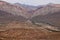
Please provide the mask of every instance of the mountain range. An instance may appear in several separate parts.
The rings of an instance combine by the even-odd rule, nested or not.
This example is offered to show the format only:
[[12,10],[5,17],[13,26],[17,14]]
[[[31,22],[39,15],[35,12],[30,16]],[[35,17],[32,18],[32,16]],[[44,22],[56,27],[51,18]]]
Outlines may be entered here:
[[[60,4],[50,4],[38,6],[33,6],[21,4],[18,3],[12,4],[9,3],[4,1],[0,1],[0,23],[7,22],[16,21],[25,22],[29,20],[30,22],[31,20],[31,23],[35,24],[37,23],[42,23],[47,24],[56,28],[60,30]],[[37,26],[38,25],[40,24],[37,24]]]

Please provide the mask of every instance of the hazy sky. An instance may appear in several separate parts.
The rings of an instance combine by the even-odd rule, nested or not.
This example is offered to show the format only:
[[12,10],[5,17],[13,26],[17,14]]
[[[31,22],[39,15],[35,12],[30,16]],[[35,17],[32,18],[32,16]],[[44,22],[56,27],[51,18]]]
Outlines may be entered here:
[[35,5],[42,5],[50,3],[53,3],[60,4],[60,0],[3,0],[11,3],[13,3],[18,2],[24,4],[33,5],[37,6]]

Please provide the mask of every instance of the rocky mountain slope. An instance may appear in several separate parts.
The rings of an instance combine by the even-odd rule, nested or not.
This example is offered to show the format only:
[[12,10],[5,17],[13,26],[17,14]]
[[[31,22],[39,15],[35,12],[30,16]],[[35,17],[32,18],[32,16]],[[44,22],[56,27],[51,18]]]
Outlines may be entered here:
[[60,20],[59,22],[60,18],[60,4],[50,4],[52,5],[47,5],[47,6],[40,8],[42,9],[37,9],[34,13],[34,14],[31,20],[33,24],[34,23],[38,25],[40,25],[40,23],[47,24],[53,27],[50,28],[54,27],[59,30],[60,30]]
[[41,15],[45,15],[49,13],[53,13],[58,12],[60,11],[60,4],[50,4],[40,7],[37,8],[37,9],[33,11],[34,13],[32,17],[35,16]]
[[0,1],[0,40],[60,40],[60,5],[58,4],[53,4],[45,5],[41,7],[36,8],[38,9],[33,10],[29,10],[24,7],[20,5],[16,5],[8,3],[4,1]]
[[[1,11],[0,11],[1,13],[0,13],[0,17],[1,15],[3,16],[1,17],[1,22],[6,22],[6,19],[7,21],[12,21],[13,20],[13,21],[25,21],[25,22],[28,20],[29,20],[30,22],[32,22],[32,23],[44,23],[44,24],[47,24],[55,27],[55,28],[57,27],[58,28],[60,29],[59,25],[60,26],[60,22],[59,22],[60,19],[59,20],[60,16],[59,16],[60,14],[59,14],[60,12],[59,11],[60,11],[60,5],[59,4],[48,4],[48,5],[41,6],[34,10],[30,10],[28,11],[28,9],[25,7],[21,5],[14,5],[14,4],[11,4],[4,1],[0,1],[0,9]],[[3,19],[4,19],[4,20]],[[58,20],[57,20],[58,19]],[[3,21],[2,21],[3,20]]]
[[13,21],[16,21],[23,22],[27,21],[27,19],[20,15],[21,16],[14,15],[5,11],[0,10],[0,27],[5,27],[6,25],[7,24]]
[[4,1],[0,1],[0,10],[7,11],[5,12],[12,13],[14,15],[18,15],[19,16],[20,15],[26,18],[30,17],[31,14],[28,12],[27,13],[27,9],[21,6],[14,5],[6,2]]

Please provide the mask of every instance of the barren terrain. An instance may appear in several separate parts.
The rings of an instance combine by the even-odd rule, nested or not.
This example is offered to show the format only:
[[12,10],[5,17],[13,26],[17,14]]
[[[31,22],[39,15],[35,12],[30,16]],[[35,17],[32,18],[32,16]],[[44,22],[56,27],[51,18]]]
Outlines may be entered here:
[[18,22],[13,22],[9,23],[6,27],[1,27],[0,34],[0,40],[60,40],[60,32],[51,32],[40,27],[35,25],[29,24],[31,23]]
[[[7,2],[3,1],[0,1],[0,40],[60,40],[60,31],[59,33],[60,29],[60,3],[59,5],[57,4],[50,4],[41,6],[37,6],[35,9],[34,6],[30,6],[21,4],[22,5],[18,4],[11,4]],[[55,31],[52,31],[53,30]]]

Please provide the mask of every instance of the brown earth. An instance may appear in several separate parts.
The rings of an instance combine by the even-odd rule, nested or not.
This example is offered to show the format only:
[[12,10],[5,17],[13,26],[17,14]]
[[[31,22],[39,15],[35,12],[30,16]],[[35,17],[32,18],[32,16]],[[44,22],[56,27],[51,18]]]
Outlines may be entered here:
[[13,23],[9,23],[6,27],[0,28],[1,29],[4,29],[4,31],[2,31],[0,30],[0,40],[60,40],[60,32],[51,32],[41,28],[42,27],[35,26],[37,25],[33,25],[29,23],[27,23],[19,22],[21,23],[17,22],[11,22]]

